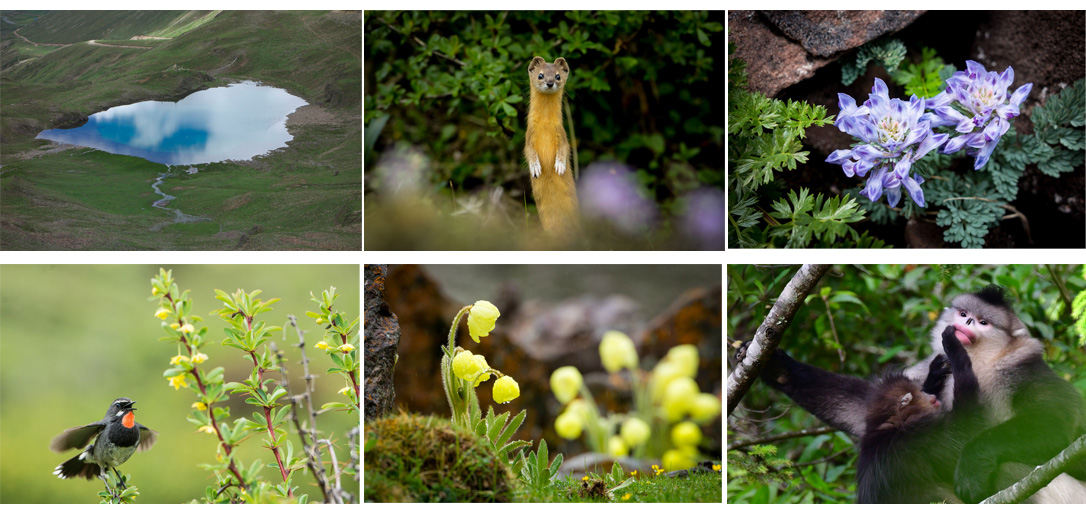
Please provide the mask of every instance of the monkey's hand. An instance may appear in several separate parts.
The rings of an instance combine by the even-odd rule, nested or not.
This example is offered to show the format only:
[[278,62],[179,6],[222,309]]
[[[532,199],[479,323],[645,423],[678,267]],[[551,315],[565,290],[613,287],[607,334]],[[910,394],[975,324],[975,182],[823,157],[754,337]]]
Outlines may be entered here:
[[533,161],[529,162],[530,173],[532,177],[538,178],[541,174],[542,171],[540,162],[538,158]]
[[933,359],[929,366],[929,371],[922,388],[924,392],[941,398],[943,389],[945,387],[946,381],[951,372],[951,367],[947,358],[944,354],[940,354]]
[[565,162],[560,156],[556,158],[555,165],[555,170],[558,175],[563,175],[565,171]]
[[963,357],[968,357],[966,352],[961,342],[955,334],[956,328],[952,325],[948,325],[942,333],[942,342],[944,351],[951,362],[953,364],[963,359]]

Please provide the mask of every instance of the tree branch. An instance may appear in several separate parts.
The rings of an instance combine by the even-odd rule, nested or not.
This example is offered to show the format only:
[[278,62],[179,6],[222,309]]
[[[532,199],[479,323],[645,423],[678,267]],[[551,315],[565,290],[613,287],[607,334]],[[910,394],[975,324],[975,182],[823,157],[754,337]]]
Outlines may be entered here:
[[791,322],[800,305],[825,273],[831,265],[802,265],[785,287],[755,335],[743,358],[737,363],[735,368],[728,376],[727,385],[728,403],[727,412],[729,416],[749,389],[769,358],[777,349],[782,335]]
[[1079,461],[1086,461],[1086,435],[1083,435],[1062,451],[1053,459],[1035,469],[1026,476],[1014,484],[982,501],[981,504],[1005,503],[1020,503],[1047,485],[1055,478],[1062,473],[1072,464]]
[[764,437],[761,437],[748,440],[740,440],[732,442],[728,447],[729,451],[734,449],[746,447],[753,445],[777,442],[799,437],[814,436],[836,432],[838,430],[831,427],[819,427],[821,428],[807,429]]

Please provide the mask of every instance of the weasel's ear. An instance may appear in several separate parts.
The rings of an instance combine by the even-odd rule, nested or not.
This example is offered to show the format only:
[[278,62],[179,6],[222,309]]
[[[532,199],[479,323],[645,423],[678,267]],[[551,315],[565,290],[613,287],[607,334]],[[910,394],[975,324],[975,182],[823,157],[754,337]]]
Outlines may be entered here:
[[545,59],[536,55],[529,64],[528,71],[531,72],[545,65],[546,63]]
[[568,74],[569,70],[568,65],[566,61],[563,57],[560,57],[555,60],[554,65],[562,70],[563,74]]

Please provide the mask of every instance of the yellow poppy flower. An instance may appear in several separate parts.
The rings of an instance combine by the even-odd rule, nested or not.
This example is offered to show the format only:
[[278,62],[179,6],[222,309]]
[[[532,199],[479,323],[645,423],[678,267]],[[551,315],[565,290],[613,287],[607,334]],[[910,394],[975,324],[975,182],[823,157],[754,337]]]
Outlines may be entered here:
[[488,301],[481,300],[476,302],[469,311],[468,316],[468,325],[470,336],[476,343],[480,342],[478,338],[487,336],[495,327],[496,320],[501,314],[494,305]]
[[632,340],[624,333],[612,330],[604,333],[602,337],[599,349],[602,363],[606,370],[610,372],[616,372],[624,368],[636,368],[638,364],[638,357]]
[[572,366],[565,366],[557,369],[553,372],[550,378],[550,384],[552,391],[557,399],[564,405],[575,398],[581,387],[583,380],[582,375],[576,367]]
[[620,434],[625,442],[631,446],[636,446],[645,442],[651,436],[651,429],[649,425],[642,420],[636,417],[631,417],[626,419],[621,428]]
[[582,434],[583,424],[580,418],[568,411],[566,411],[557,417],[555,421],[555,429],[558,435],[563,438],[569,440],[577,439]]
[[510,376],[500,377],[494,384],[493,389],[493,400],[498,403],[506,403],[520,396],[519,384]]
[[691,422],[683,422],[673,427],[671,431],[671,441],[676,446],[695,446],[702,440],[702,433],[699,427],[695,424]]

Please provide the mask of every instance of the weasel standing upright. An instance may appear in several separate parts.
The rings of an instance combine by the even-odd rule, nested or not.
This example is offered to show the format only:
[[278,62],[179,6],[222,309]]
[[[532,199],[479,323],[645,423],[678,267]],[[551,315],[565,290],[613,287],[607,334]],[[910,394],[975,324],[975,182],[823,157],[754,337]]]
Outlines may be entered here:
[[569,68],[564,58],[558,57],[552,65],[539,56],[533,58],[528,68],[529,79],[531,84],[529,109],[524,154],[529,167],[531,185],[539,216],[545,232],[554,237],[567,237],[579,233],[579,208],[575,184],[571,174],[566,174],[571,149],[562,123],[562,100],[565,82],[568,78]]

